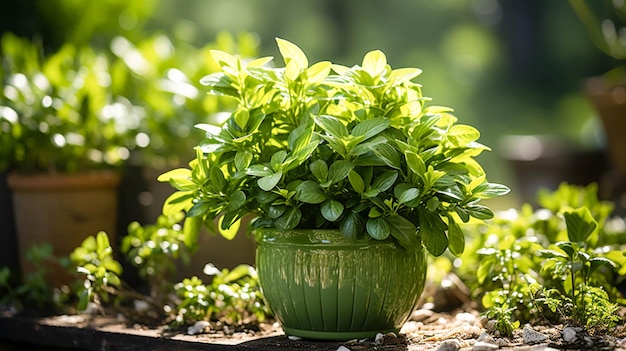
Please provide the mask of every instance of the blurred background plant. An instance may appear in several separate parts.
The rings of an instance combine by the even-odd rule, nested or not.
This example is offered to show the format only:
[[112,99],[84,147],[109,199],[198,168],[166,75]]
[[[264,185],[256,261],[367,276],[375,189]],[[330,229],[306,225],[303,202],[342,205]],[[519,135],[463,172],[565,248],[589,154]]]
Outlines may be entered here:
[[[603,135],[593,109],[581,89],[582,79],[610,68],[614,61],[596,49],[591,41],[579,39],[586,36],[585,28],[567,2],[476,0],[449,0],[436,2],[399,0],[384,2],[347,0],[343,2],[302,0],[296,4],[279,0],[252,1],[248,0],[211,1],[189,0],[183,6],[172,0],[131,1],[109,0],[92,4],[74,0],[29,0],[22,2],[6,2],[0,15],[0,32],[10,31],[18,35],[41,41],[46,52],[54,52],[66,42],[82,45],[88,44],[96,50],[112,50],[127,67],[126,83],[131,92],[130,101],[147,109],[145,123],[154,125],[141,138],[142,145],[149,141],[156,165],[185,161],[178,149],[170,153],[168,149],[185,148],[184,141],[197,135],[189,123],[193,113],[208,121],[216,102],[205,96],[191,98],[201,68],[195,65],[203,60],[203,49],[209,42],[227,51],[253,56],[277,55],[272,40],[277,36],[299,43],[310,53],[312,62],[331,58],[337,62],[353,62],[369,50],[380,49],[387,53],[393,66],[418,66],[424,70],[423,80],[434,100],[448,101],[462,120],[482,130],[484,143],[497,150],[481,156],[487,172],[499,183],[510,184],[514,178],[513,170],[502,161],[498,146],[502,136],[509,134],[554,134],[566,140],[569,147],[600,150],[604,145]],[[505,208],[521,198],[514,190],[510,196],[499,200]],[[151,79],[160,80],[158,85],[150,84]],[[176,118],[169,119],[165,114],[174,114]],[[179,69],[186,77],[171,68]]]
[[17,37],[8,32],[1,38],[2,59],[3,93],[0,97],[0,126],[2,133],[0,140],[0,170],[16,170],[23,173],[43,172],[48,173],[75,173],[91,169],[120,167],[136,144],[135,138],[144,117],[144,108],[132,104],[126,97],[118,93],[111,87],[110,62],[106,56],[86,46],[80,48],[68,42],[52,55],[44,56],[40,43]]
[[618,0],[603,1],[569,0],[570,5],[586,29],[590,39],[593,43],[600,51],[614,60],[613,63],[616,67],[607,73],[607,77],[614,83],[621,82],[624,76],[626,68],[621,64],[626,57],[626,13],[626,2]]

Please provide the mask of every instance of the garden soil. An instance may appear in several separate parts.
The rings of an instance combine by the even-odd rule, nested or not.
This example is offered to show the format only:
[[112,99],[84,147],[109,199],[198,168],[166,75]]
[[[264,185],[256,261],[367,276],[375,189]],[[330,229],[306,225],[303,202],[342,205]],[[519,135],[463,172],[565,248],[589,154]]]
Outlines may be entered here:
[[[184,342],[186,346],[179,348],[189,350],[247,350],[254,351],[285,350],[356,351],[360,350],[453,351],[505,350],[514,351],[594,350],[607,350],[626,351],[626,333],[623,327],[616,330],[610,335],[589,335],[581,330],[574,329],[575,333],[566,339],[563,332],[568,328],[562,325],[529,325],[514,332],[513,337],[501,337],[490,328],[490,323],[483,320],[473,306],[464,306],[463,308],[445,312],[438,312],[428,309],[417,309],[398,335],[391,333],[370,339],[339,341],[323,341],[305,340],[286,336],[278,324],[272,321],[234,330],[214,324],[205,327],[198,334],[190,335],[182,331],[171,331],[164,327],[148,327],[136,324],[128,324],[122,317],[86,316],[77,315],[52,317],[42,320],[43,324],[50,326],[78,327],[112,335],[125,335],[140,336],[144,339],[164,340]],[[175,350],[179,347],[168,346],[164,349]],[[129,350],[135,349],[131,345],[127,345]],[[115,342],[109,337],[109,342]]]

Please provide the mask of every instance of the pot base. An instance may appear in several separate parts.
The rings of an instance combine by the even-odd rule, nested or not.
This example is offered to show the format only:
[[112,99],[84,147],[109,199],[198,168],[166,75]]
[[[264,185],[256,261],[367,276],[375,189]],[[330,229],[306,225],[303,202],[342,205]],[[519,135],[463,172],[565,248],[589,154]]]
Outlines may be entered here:
[[347,332],[329,331],[316,331],[296,329],[287,327],[282,327],[286,335],[298,337],[305,339],[323,340],[330,341],[343,341],[355,339],[363,339],[367,338],[374,339],[379,334],[386,334],[392,332],[398,334],[400,329],[395,329],[379,331],[380,330],[372,331],[351,331]]

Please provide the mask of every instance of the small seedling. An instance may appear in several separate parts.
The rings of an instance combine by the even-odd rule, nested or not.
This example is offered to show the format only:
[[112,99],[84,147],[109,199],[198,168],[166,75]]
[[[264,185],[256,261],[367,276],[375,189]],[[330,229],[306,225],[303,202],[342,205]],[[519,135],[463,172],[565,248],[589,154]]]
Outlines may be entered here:
[[544,287],[541,293],[543,297],[538,300],[545,303],[553,313],[558,311],[563,318],[570,319],[574,325],[586,327],[595,330],[605,330],[614,327],[619,318],[615,313],[618,308],[617,304],[610,302],[607,292],[603,290],[601,286],[591,286],[594,273],[604,266],[616,268],[616,264],[611,260],[598,254],[589,249],[587,241],[597,227],[597,223],[587,208],[583,207],[575,210],[567,211],[563,213],[565,219],[569,241],[558,242],[552,248],[539,251],[540,256],[546,259],[543,270],[553,278],[561,279],[563,283],[561,287],[549,289]]

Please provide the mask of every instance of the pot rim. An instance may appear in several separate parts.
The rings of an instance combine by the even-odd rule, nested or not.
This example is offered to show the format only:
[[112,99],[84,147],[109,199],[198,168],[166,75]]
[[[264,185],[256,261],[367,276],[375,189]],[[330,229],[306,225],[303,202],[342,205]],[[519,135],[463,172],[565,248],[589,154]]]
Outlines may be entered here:
[[[258,245],[270,244],[276,246],[295,246],[317,248],[352,248],[365,249],[374,247],[378,250],[382,249],[408,251],[400,246],[391,239],[377,240],[368,235],[364,235],[364,239],[354,239],[345,237],[339,229],[293,229],[285,231],[281,231],[275,228],[260,228],[252,231]],[[415,250],[422,249],[423,245],[417,245]]]

